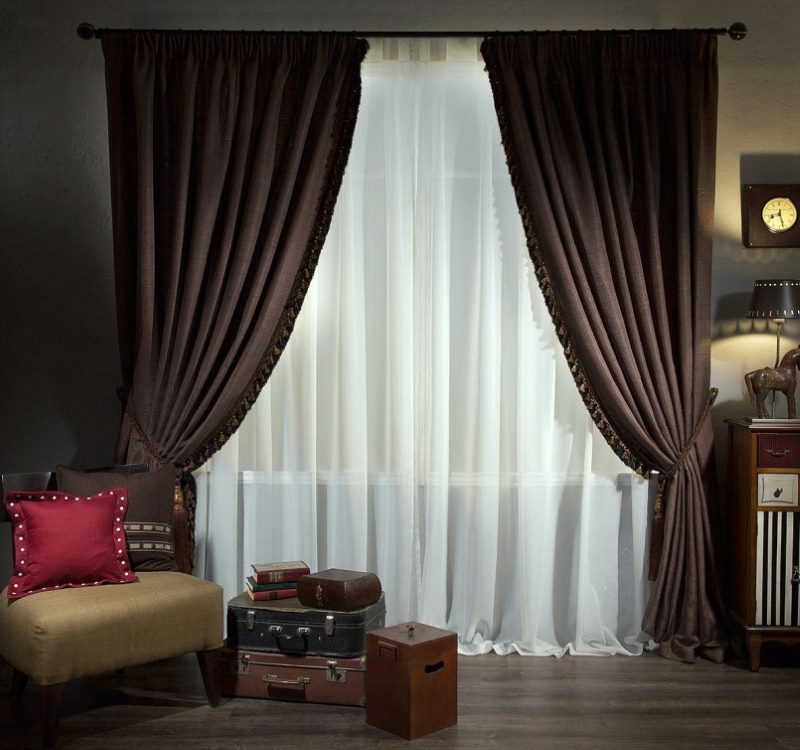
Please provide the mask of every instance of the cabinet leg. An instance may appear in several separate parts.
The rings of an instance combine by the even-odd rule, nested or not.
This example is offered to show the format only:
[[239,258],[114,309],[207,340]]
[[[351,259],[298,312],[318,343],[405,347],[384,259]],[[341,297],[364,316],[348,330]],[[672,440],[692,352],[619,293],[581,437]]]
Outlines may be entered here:
[[760,668],[760,655],[762,640],[760,634],[748,633],[747,636],[747,648],[749,656],[749,665],[750,671],[757,672]]

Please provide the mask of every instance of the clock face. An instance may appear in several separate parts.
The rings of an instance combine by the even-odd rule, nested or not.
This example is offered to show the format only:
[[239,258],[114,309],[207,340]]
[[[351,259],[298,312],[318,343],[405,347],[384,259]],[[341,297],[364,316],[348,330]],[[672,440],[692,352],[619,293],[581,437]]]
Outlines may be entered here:
[[768,200],[764,205],[762,211],[762,220],[770,232],[777,233],[786,232],[794,226],[797,220],[797,209],[794,203],[789,198],[783,197],[775,197]]

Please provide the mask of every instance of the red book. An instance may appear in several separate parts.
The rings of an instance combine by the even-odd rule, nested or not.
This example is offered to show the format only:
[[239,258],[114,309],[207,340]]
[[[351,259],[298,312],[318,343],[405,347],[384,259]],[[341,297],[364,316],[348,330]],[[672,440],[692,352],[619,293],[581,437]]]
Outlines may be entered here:
[[247,592],[250,598],[255,601],[268,601],[296,597],[297,592],[297,588],[262,591],[255,591],[255,592],[248,588]]
[[310,570],[308,565],[303,561],[289,561],[287,562],[277,562],[261,564],[252,564],[253,576],[257,584],[263,584],[287,582],[297,582],[301,576],[309,574]]

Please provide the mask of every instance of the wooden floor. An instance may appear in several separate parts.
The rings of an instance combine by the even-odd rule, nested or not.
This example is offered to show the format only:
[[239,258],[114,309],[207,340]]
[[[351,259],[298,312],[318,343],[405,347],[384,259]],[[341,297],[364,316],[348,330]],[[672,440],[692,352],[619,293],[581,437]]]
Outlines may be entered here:
[[[764,648],[762,671],[751,674],[742,663],[716,665],[702,660],[692,666],[668,661],[652,654],[630,658],[484,656],[459,658],[459,724],[410,743],[364,723],[364,709],[244,699],[224,699],[220,706],[212,709],[204,701],[196,660],[191,656],[125,671],[123,675],[77,681],[67,686],[58,747],[124,750],[299,748],[411,748],[418,750],[449,748],[560,748],[602,750],[685,748],[756,750],[763,748],[800,749],[800,655],[797,648]],[[37,688],[30,683],[21,700],[9,699],[10,669],[0,666],[3,689],[0,701],[0,748],[12,750],[39,747]]]

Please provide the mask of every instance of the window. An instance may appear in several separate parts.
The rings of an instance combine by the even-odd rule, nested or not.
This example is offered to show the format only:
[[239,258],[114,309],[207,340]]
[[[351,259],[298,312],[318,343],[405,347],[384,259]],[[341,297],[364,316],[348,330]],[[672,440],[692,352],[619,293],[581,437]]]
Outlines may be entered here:
[[234,596],[250,563],[303,558],[316,570],[332,567],[371,570],[380,575],[387,597],[387,622],[415,619],[459,631],[461,652],[582,653],[639,653],[640,621],[648,593],[644,557],[648,486],[625,469],[595,430],[569,372],[533,274],[503,152],[489,84],[474,41],[375,43],[363,70],[363,96],[353,146],[329,236],[295,331],[272,377],[241,429],[210,463],[211,472],[201,479],[199,563]]

